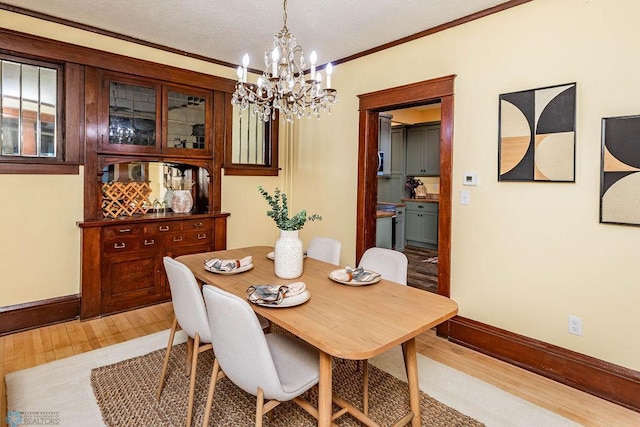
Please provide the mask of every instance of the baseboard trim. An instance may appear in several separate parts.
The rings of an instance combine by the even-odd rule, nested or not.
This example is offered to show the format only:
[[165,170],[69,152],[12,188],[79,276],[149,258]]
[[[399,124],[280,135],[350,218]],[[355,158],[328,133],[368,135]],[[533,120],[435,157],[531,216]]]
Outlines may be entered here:
[[633,370],[514,333],[462,317],[456,316],[449,321],[448,339],[453,342],[491,356],[617,404],[640,413],[640,372]]
[[79,317],[80,299],[79,294],[66,296],[9,306],[0,308],[0,336],[20,331],[44,326],[74,319]]

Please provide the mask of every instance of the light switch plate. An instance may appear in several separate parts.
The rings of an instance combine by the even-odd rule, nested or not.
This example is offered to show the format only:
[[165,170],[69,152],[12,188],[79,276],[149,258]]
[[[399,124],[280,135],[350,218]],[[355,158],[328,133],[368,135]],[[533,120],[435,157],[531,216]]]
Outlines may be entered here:
[[463,178],[463,185],[472,186],[476,186],[477,184],[477,172],[465,172]]
[[461,190],[460,195],[460,204],[463,205],[470,205],[470,192],[467,190]]

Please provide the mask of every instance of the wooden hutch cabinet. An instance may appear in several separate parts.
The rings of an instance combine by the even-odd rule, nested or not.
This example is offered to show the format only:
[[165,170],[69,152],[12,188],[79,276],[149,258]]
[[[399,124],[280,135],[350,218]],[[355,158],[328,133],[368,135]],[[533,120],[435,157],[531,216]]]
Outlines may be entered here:
[[[85,123],[86,131],[84,220],[78,224],[82,233],[82,288],[80,317],[84,319],[169,300],[171,296],[162,260],[164,256],[174,257],[192,253],[226,249],[226,213],[220,212],[221,171],[225,133],[230,128],[231,110],[229,95],[234,86],[231,80],[214,78],[198,86],[186,84],[189,79],[179,78],[173,82],[151,77],[129,75],[87,66],[85,74]],[[191,191],[194,206],[188,213],[171,212],[169,194],[176,179]]]

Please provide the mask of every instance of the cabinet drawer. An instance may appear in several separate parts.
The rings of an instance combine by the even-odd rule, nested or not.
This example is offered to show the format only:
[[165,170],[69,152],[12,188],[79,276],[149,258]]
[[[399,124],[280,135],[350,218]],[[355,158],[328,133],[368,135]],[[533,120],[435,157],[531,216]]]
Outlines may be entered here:
[[148,234],[154,234],[174,232],[178,231],[182,231],[182,225],[183,221],[167,221],[163,222],[157,222],[147,223],[145,231]]
[[105,253],[121,253],[142,250],[155,250],[161,246],[161,236],[140,236],[136,237],[125,237],[118,239],[105,239],[103,245],[103,249]]
[[140,224],[134,225],[116,225],[104,227],[103,234],[105,239],[118,238],[123,238],[129,236],[138,236],[144,233],[144,225]]
[[203,219],[195,219],[180,221],[182,224],[182,231],[188,232],[189,231],[200,231],[205,230],[210,231],[212,228],[212,219],[208,218]]
[[192,231],[180,233],[175,233],[170,235],[164,236],[164,243],[167,248],[170,248],[176,246],[184,246],[198,244],[210,244],[212,241],[211,229],[205,229],[200,231]]
[[427,203],[411,202],[407,202],[406,205],[406,209],[407,211],[430,212],[437,212],[438,210],[438,204],[436,203]]

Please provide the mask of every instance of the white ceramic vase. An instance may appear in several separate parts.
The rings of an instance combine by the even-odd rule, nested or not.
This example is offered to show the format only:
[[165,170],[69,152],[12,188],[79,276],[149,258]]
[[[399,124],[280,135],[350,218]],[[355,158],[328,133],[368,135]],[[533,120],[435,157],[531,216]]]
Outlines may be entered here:
[[171,207],[174,213],[185,213],[190,212],[193,206],[193,199],[190,190],[174,190],[172,195],[171,202]]
[[280,237],[275,243],[274,266],[276,276],[283,279],[292,279],[301,276],[303,271],[303,246],[302,241],[298,238],[299,230],[292,231],[280,230]]

